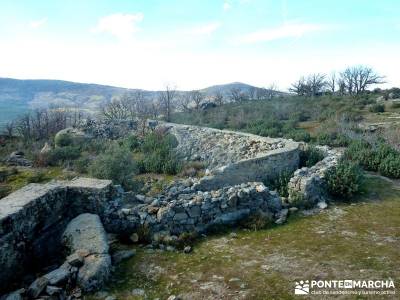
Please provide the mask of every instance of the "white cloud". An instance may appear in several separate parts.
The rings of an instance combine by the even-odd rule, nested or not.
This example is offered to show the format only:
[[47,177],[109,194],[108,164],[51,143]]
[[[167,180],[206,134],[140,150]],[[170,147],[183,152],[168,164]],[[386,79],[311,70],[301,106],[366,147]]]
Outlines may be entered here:
[[289,38],[299,38],[304,35],[308,33],[320,31],[326,29],[326,26],[321,25],[317,24],[312,24],[301,23],[297,24],[285,24],[279,27],[266,29],[261,30],[250,33],[243,36],[238,39],[239,43],[244,43],[248,44],[260,42],[266,42],[280,39]]
[[223,5],[223,10],[226,11],[230,10],[232,7],[230,3],[226,1],[225,1]]
[[144,16],[142,13],[126,14],[120,13],[116,13],[108,16],[102,17],[98,22],[96,27],[91,31],[101,33],[108,33],[120,39],[126,40],[132,37],[134,33],[139,31],[138,24],[143,20]]
[[29,23],[28,26],[33,29],[36,29],[46,24],[47,23],[47,19],[46,17],[39,20],[36,20]]
[[194,28],[190,30],[190,33],[194,35],[209,35],[216,31],[221,25],[221,23],[219,22],[212,22],[210,23],[195,27]]

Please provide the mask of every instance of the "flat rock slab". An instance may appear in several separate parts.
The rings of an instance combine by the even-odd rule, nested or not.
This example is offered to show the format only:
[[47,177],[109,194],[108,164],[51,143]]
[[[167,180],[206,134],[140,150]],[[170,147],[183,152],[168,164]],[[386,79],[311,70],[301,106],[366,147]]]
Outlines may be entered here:
[[100,219],[98,215],[91,214],[85,213],[87,214],[82,214],[72,220],[68,225],[63,235],[63,242],[71,254],[72,253],[85,253],[83,265],[78,271],[77,282],[82,289],[87,292],[96,290],[101,288],[110,275],[111,267],[111,258],[108,252],[109,248],[107,236]]
[[65,246],[69,249],[70,253],[83,250],[89,254],[108,254],[109,248],[107,236],[100,219],[98,215],[86,213],[80,215],[72,220],[68,225],[63,235],[63,242]]

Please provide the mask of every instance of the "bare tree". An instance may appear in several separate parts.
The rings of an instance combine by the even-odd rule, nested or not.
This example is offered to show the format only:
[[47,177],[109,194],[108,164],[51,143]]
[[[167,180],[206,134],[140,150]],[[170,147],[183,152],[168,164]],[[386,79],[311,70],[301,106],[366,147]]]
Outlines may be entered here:
[[13,135],[15,127],[15,123],[12,121],[10,122],[8,122],[5,126],[5,132],[8,137],[11,138]]
[[213,97],[214,99],[215,104],[219,106],[222,106],[224,103],[225,99],[223,94],[221,90],[217,90],[214,95]]
[[230,98],[232,102],[238,102],[242,101],[243,97],[243,95],[240,89],[233,87],[235,88],[231,88],[229,92],[229,98]]
[[192,102],[190,93],[185,92],[178,97],[177,98],[177,105],[179,109],[185,112],[191,111],[190,110],[191,102]]
[[195,91],[191,91],[190,94],[191,99],[194,104],[195,109],[198,110],[200,109],[202,103],[203,103],[205,96],[204,98],[204,94],[197,90],[193,90]]
[[332,93],[333,95],[336,91],[336,87],[338,83],[337,80],[336,76],[336,72],[334,70],[330,75],[328,79],[327,80],[327,85],[329,89]]
[[271,83],[267,88],[265,91],[266,91],[266,95],[267,99],[272,99],[276,94],[277,89],[277,85],[275,83]]
[[165,120],[168,122],[171,120],[171,115],[173,108],[175,98],[176,94],[176,88],[169,85],[166,85],[165,90],[160,92],[158,100],[159,100],[160,106],[161,109],[164,115]]
[[358,95],[365,92],[368,87],[374,84],[380,84],[384,83],[384,77],[377,74],[372,68],[366,66],[358,65],[360,66],[349,67],[339,75],[345,86],[347,93],[351,95]]
[[249,88],[247,92],[248,98],[251,100],[255,99],[256,97],[257,90],[258,88],[252,86],[252,87]]
[[309,75],[307,78],[303,77],[302,76],[299,80],[292,84],[292,86],[289,90],[296,93],[297,95],[302,96],[313,97],[318,95],[322,93],[327,84],[325,80],[326,75],[324,74],[317,73]]

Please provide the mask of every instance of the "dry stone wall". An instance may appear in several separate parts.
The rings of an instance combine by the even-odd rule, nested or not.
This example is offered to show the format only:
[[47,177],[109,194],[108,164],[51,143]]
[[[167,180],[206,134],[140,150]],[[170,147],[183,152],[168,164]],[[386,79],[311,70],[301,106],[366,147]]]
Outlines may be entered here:
[[204,162],[208,168],[207,176],[202,179],[197,185],[197,190],[206,190],[217,189],[226,186],[240,184],[244,182],[257,181],[265,182],[275,178],[285,171],[291,172],[297,169],[299,165],[300,144],[291,140],[281,139],[274,139],[251,134],[220,130],[202,127],[167,123],[160,125],[167,127],[170,133],[174,135],[178,141],[178,152],[183,155],[186,160]]

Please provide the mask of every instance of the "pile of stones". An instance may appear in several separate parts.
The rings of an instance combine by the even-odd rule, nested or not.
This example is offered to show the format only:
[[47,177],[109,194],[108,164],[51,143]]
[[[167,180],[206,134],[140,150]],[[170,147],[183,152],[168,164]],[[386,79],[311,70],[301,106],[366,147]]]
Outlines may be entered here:
[[4,163],[9,166],[17,166],[32,167],[33,163],[29,160],[25,158],[25,156],[24,152],[20,151],[14,151],[16,152],[12,152],[9,156],[4,159]]

